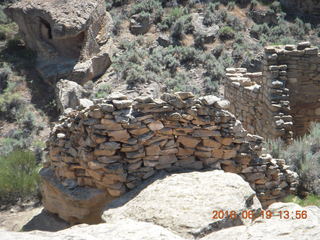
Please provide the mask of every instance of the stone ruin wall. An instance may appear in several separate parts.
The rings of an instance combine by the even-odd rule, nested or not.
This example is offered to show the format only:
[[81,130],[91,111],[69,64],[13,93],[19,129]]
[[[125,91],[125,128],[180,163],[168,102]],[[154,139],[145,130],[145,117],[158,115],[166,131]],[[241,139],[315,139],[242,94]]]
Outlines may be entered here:
[[[48,161],[45,169],[51,169],[60,182],[80,186],[86,186],[103,190],[108,197],[115,198],[134,188],[161,170],[166,170],[172,172],[187,170],[222,169],[227,172],[240,174],[251,186],[257,193],[259,199],[265,207],[294,191],[298,183],[296,174],[289,170],[283,159],[274,159],[268,154],[260,155],[262,138],[248,133],[234,116],[226,110],[229,102],[213,96],[207,96],[197,99],[190,93],[177,93],[175,94],[164,94],[161,99],[155,100],[148,97],[140,97],[130,101],[123,95],[115,95],[99,102],[89,108],[72,112],[62,117],[59,123],[55,126],[47,143],[48,149]],[[45,208],[48,196],[44,193],[44,202]]]
[[282,138],[285,142],[290,143],[294,137],[298,137],[304,135],[308,131],[311,122],[318,122],[320,119],[320,73],[318,48],[312,46],[307,41],[296,46],[292,45],[268,47],[265,48],[265,60],[263,72],[255,73],[248,73],[245,69],[233,68],[227,69],[225,84],[225,98],[231,102],[230,110],[242,122],[244,126],[249,132],[263,136],[265,138]]

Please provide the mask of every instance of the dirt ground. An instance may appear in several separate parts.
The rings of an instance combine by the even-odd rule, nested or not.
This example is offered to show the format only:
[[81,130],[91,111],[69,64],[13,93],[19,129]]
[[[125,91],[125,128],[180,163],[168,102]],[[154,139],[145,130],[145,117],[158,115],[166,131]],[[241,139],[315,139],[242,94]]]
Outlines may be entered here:
[[71,226],[70,225],[56,216],[56,215],[50,213],[44,210],[43,207],[39,207],[35,208],[31,208],[23,211],[18,211],[13,208],[11,210],[5,211],[0,212],[0,228],[9,231],[30,231],[34,230],[49,231],[53,232],[65,229]]

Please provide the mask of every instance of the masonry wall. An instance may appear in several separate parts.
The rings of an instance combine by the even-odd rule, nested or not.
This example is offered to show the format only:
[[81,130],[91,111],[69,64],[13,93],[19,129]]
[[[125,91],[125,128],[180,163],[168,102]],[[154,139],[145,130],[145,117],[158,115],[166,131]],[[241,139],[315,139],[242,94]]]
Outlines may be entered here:
[[265,47],[265,59],[263,72],[257,73],[247,73],[245,69],[232,68],[227,70],[225,85],[225,98],[231,101],[231,106],[230,111],[241,120],[244,126],[249,132],[263,136],[265,138],[281,138],[288,143],[292,142],[293,137],[297,137],[307,133],[311,122],[316,122],[320,120],[320,96],[319,92],[320,88],[319,62],[318,49],[305,42],[297,46],[291,45],[271,47]]
[[[270,71],[269,66],[265,68],[265,72],[252,73],[248,73],[246,69],[233,68],[227,69],[227,79],[225,83],[225,98],[230,101],[230,111],[242,122],[244,127],[251,133],[260,135],[267,139],[272,138],[281,138],[288,142],[292,142],[292,119],[289,114],[288,95],[286,88],[275,78],[279,78],[279,71],[285,71],[286,66],[282,66],[276,70],[272,68],[272,74],[265,74]],[[282,82],[286,76],[281,76]]]
[[66,180],[73,180],[72,184],[102,189],[110,196],[117,197],[139,185],[144,180],[154,175],[157,171],[164,170],[173,172],[188,170],[221,169],[225,171],[240,174],[256,190],[257,194],[263,205],[267,206],[293,191],[297,185],[297,175],[289,170],[284,160],[274,159],[269,155],[260,155],[262,138],[248,133],[234,116],[226,110],[229,106],[228,101],[220,99],[214,96],[207,96],[197,99],[190,93],[178,93],[176,94],[165,94],[159,99],[155,100],[148,97],[141,97],[134,100],[127,100],[125,96],[118,94],[100,102],[89,108],[72,112],[68,115],[61,118],[59,123],[54,128],[48,141],[49,162],[45,166],[54,170],[56,176],[63,182],[71,182]]
[[298,46],[290,45],[282,46],[275,48],[276,47],[266,48],[266,55],[269,66],[270,64],[278,66],[286,64],[287,68],[287,80],[285,84],[286,87],[289,91],[290,114],[293,118],[293,128],[294,136],[296,137],[304,135],[308,131],[311,122],[319,122],[320,120],[320,59],[317,47],[312,47],[309,42],[305,42],[297,45]]

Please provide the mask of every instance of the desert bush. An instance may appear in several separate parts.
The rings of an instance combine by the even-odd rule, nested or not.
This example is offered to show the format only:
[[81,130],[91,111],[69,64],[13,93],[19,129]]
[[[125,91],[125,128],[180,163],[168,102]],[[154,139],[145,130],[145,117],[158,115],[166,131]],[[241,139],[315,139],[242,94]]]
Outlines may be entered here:
[[296,196],[292,195],[287,196],[284,200],[284,202],[292,202],[300,205],[301,206],[316,206],[320,207],[320,196],[318,195],[311,194],[306,197],[307,198],[302,199]]
[[146,82],[145,71],[143,67],[143,66],[138,65],[134,65],[126,71],[125,76],[126,81],[129,86],[134,86],[139,83],[144,83]]
[[260,39],[263,35],[264,34],[268,36],[270,31],[269,26],[265,23],[263,24],[254,24],[251,29],[250,31],[250,35],[255,38],[258,39]]
[[135,14],[140,14],[144,12],[149,14],[153,16],[152,17],[155,23],[160,22],[163,15],[163,10],[161,2],[160,2],[156,0],[143,0],[139,2],[134,4],[130,12],[130,16],[134,15]]
[[235,6],[236,6],[235,2],[231,1],[232,2],[228,2],[227,7],[227,8],[229,11],[234,10]]
[[316,124],[312,124],[310,130],[309,134],[297,139],[290,145],[286,147],[278,141],[269,141],[267,145],[267,150],[273,153],[277,157],[286,159],[287,163],[292,167],[292,169],[298,173],[300,177],[300,188],[311,193],[318,195],[320,195],[320,133],[320,124],[318,123]]
[[1,24],[0,25],[0,40],[2,41],[8,39],[13,39],[14,37],[17,33],[18,29],[16,24],[14,23],[3,23]]
[[279,1],[275,1],[270,5],[270,9],[274,11],[276,13],[280,13],[282,10],[281,5]]
[[102,83],[104,84],[99,84],[98,87],[95,91],[94,97],[97,98],[106,98],[112,91],[112,89],[110,85],[106,83]]
[[39,177],[38,173],[39,167],[36,163],[34,152],[28,151],[17,150],[10,153],[6,156],[0,156],[0,163],[1,166],[0,171],[0,203],[13,203],[19,200],[29,199],[36,196],[38,193],[38,189]]
[[195,48],[205,50],[205,45],[204,47],[205,41],[205,35],[201,34],[202,33],[197,33],[196,35],[195,33],[194,40],[194,44]]
[[220,20],[219,17],[222,14],[218,15],[219,9],[219,4],[217,3],[210,3],[206,9],[205,8],[204,15],[203,24],[207,26],[211,26],[211,25],[219,23]]
[[218,92],[219,86],[219,81],[215,81],[208,77],[205,77],[204,79],[204,83],[205,93],[208,94],[212,94]]
[[225,21],[229,27],[230,26],[233,30],[237,31],[241,31],[245,29],[244,25],[242,23],[239,18],[238,18],[235,16],[228,14],[225,20]]
[[235,33],[233,29],[232,28],[228,26],[225,26],[220,29],[218,34],[220,39],[223,41],[229,40],[234,38],[235,37]]
[[11,82],[9,82],[7,87],[3,92],[3,94],[0,94],[0,118],[5,118],[9,121],[13,121],[17,120],[17,117],[20,110],[24,107],[25,103],[19,94],[15,92],[15,87],[16,87],[15,83]]
[[19,139],[7,137],[0,140],[0,156],[3,156],[8,154],[13,151],[17,149],[25,149],[27,144],[25,139],[23,138],[17,138]]
[[176,7],[174,8],[169,10],[169,12],[164,16],[162,20],[158,25],[158,26],[161,31],[165,31],[171,28],[176,21],[178,19],[184,15],[186,14],[184,8],[180,7]]
[[311,26],[309,23],[305,24],[301,19],[297,18],[296,18],[294,22],[294,24],[290,25],[289,29],[290,29],[291,34],[299,39],[304,39],[306,35],[308,35],[311,30]]
[[224,45],[222,44],[220,44],[218,45],[212,49],[212,54],[217,58],[219,58],[221,55],[224,49]]
[[166,70],[167,69],[172,73],[176,72],[176,70],[179,66],[180,65],[178,60],[171,54],[166,54],[163,59]]
[[121,29],[121,25],[124,19],[124,16],[120,14],[111,12],[112,17],[113,21],[112,32],[115,36],[118,36],[120,33]]
[[172,90],[173,92],[182,91],[190,91],[194,93],[194,94],[198,94],[200,93],[200,89],[195,86],[191,84],[190,78],[189,78],[187,73],[183,72],[178,72],[173,78],[169,78],[165,83],[168,89],[168,90]]
[[108,11],[112,9],[114,7],[118,7],[122,6],[126,4],[128,4],[128,0],[105,0],[106,6],[106,10]]
[[179,60],[182,65],[187,64],[185,65],[193,64],[197,64],[197,61],[195,61],[199,55],[200,53],[198,50],[193,47],[189,47],[181,46],[182,47],[178,47],[174,48],[174,53],[177,59]]
[[9,22],[9,20],[3,10],[4,10],[4,6],[1,6],[0,4],[0,24],[5,24]]
[[174,40],[179,41],[182,39],[184,32],[184,20],[182,19],[180,19],[176,21],[172,28],[171,32],[171,36]]

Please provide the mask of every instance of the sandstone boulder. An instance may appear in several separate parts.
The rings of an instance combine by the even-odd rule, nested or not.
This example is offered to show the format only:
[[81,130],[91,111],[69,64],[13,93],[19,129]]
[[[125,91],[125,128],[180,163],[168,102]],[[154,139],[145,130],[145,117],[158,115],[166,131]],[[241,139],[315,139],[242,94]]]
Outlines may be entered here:
[[212,43],[215,39],[217,35],[219,30],[219,26],[218,25],[206,26],[203,24],[204,16],[203,16],[198,13],[193,13],[192,16],[192,23],[194,27],[196,34],[201,35],[204,37],[204,43]]
[[147,16],[144,16],[140,14],[136,14],[131,17],[130,24],[130,30],[132,34],[136,35],[140,35],[144,34],[148,32],[151,26],[151,21],[150,16],[146,15]]
[[61,183],[55,176],[53,171],[49,168],[45,168],[40,171],[42,182],[42,188],[43,204],[46,209],[52,213],[58,214],[60,218],[70,223],[97,223],[101,221],[102,208],[106,202],[113,200],[113,198],[109,196],[103,191],[98,189],[87,187],[82,187],[70,180]]
[[104,239],[113,240],[135,240],[139,239],[148,240],[182,240],[184,239],[159,226],[155,225],[151,223],[141,222],[130,220],[123,220],[110,224],[105,224],[91,225],[81,224],[65,230],[53,233],[47,232],[35,231],[28,233],[7,232],[7,231],[0,230],[1,238],[3,240],[14,240],[18,239],[23,240],[60,240],[64,239],[75,240],[106,240]]
[[86,90],[80,85],[75,82],[67,80],[61,79],[56,85],[55,89],[56,99],[57,105],[59,110],[62,112],[69,108],[75,109],[77,106],[82,105],[88,105],[86,101],[80,99],[83,99],[87,94]]
[[232,219],[212,219],[214,210],[233,210],[238,214],[247,209],[252,209],[254,213],[259,211],[261,207],[260,203],[256,197],[255,193],[245,181],[238,175],[221,171],[212,171],[208,172],[198,172],[182,173],[163,176],[142,190],[139,187],[137,190],[123,196],[107,205],[107,209],[103,215],[103,219],[108,223],[116,221],[120,219],[131,219],[149,222],[156,224],[171,230],[181,236],[189,238],[196,237],[200,237],[205,234],[224,228],[243,224],[247,221],[239,217]]
[[6,14],[9,16],[18,24],[20,32],[24,39],[27,46],[37,52],[37,69],[44,79],[52,83],[62,78],[66,78],[80,82],[84,82],[93,79],[102,75],[110,64],[110,56],[112,52],[110,45],[111,40],[109,35],[112,24],[112,18],[105,10],[105,0],[99,0],[88,1],[80,0],[72,0],[68,1],[60,0],[50,1],[32,0],[30,1],[19,1],[9,6],[6,10]]
[[[274,213],[274,216],[269,219],[267,219],[260,217],[253,222],[251,226],[239,226],[232,228],[219,231],[202,238],[204,240],[223,240],[228,239],[233,240],[244,239],[248,240],[265,239],[281,240],[302,239],[306,240],[313,239],[318,239],[320,235],[320,208],[313,206],[305,207],[305,208],[293,203],[274,203],[267,209]],[[306,211],[307,215],[306,219],[297,219],[296,211]],[[289,219],[280,219],[279,212],[289,211]]]

